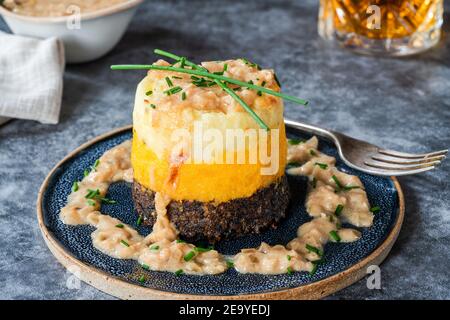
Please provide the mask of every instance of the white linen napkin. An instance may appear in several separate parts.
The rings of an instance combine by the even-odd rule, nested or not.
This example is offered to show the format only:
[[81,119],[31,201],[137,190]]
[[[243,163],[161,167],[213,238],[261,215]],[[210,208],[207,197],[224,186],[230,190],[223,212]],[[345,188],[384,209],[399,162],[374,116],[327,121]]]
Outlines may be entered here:
[[61,41],[55,38],[43,39],[43,40],[8,34],[0,31],[0,122],[5,121],[5,117],[36,120],[42,123],[58,124],[61,104],[63,82],[62,78],[65,64],[64,49]]

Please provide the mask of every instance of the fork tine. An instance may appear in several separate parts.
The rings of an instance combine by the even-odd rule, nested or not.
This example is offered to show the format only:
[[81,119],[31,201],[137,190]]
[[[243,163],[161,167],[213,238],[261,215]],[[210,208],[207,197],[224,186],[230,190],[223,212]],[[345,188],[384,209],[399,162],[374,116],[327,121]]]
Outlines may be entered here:
[[394,150],[382,149],[378,149],[378,152],[389,156],[402,158],[413,159],[426,158],[435,156],[446,155],[448,151],[448,149],[441,150],[439,151],[422,154],[413,154],[395,151]]
[[387,163],[398,164],[408,165],[409,164],[422,164],[429,163],[435,161],[441,161],[445,159],[447,157],[444,155],[442,155],[425,158],[419,158],[415,159],[407,158],[399,158],[385,155],[380,153],[380,154],[373,155],[371,158],[374,160]]
[[434,166],[431,166],[423,168],[414,170],[407,170],[399,171],[391,170],[387,170],[375,168],[367,170],[364,170],[367,172],[374,175],[389,176],[399,176],[410,175],[420,173],[431,170],[435,168]]
[[433,166],[434,167],[439,164],[440,164],[440,161],[435,161],[426,163],[418,164],[395,164],[378,161],[364,161],[365,165],[375,168],[387,170],[394,170],[399,171],[410,170],[414,170]]

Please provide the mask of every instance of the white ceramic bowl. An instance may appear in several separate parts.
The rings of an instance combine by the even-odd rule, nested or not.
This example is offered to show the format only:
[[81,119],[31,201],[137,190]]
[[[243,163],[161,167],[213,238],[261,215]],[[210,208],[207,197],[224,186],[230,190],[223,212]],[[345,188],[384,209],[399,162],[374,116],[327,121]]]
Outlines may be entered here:
[[80,28],[73,28],[74,24],[74,17],[32,17],[16,14],[0,6],[0,13],[14,34],[42,38],[55,37],[60,38],[64,43],[66,59],[67,63],[78,63],[90,61],[98,58],[109,52],[119,41],[123,35],[138,6],[144,0],[130,0],[123,3],[100,10],[85,14],[81,14],[79,21]]

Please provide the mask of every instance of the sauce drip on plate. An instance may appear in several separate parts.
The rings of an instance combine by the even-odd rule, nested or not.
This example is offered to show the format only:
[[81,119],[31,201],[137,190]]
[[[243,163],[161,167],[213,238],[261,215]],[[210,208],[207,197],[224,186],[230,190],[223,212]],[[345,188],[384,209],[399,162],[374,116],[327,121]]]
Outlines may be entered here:
[[360,227],[368,227],[372,225],[373,217],[364,187],[359,178],[337,170],[335,166],[335,159],[318,151],[318,139],[314,137],[307,141],[289,145],[288,161],[297,165],[289,169],[287,173],[306,176],[310,180],[306,202],[306,209],[312,220],[299,226],[296,237],[285,246],[279,245],[271,246],[263,242],[258,248],[243,249],[233,257],[226,257],[212,248],[200,248],[178,239],[178,232],[167,216],[167,206],[172,200],[164,194],[156,193],[155,198],[156,215],[157,219],[152,232],[146,237],[140,236],[136,230],[117,219],[103,214],[99,211],[101,202],[109,200],[104,198],[110,184],[122,180],[132,183],[133,175],[130,160],[131,142],[127,141],[105,152],[68,197],[67,205],[59,212],[62,222],[69,225],[80,225],[87,224],[96,228],[91,237],[95,248],[114,258],[137,260],[145,269],[198,275],[223,273],[234,263],[236,271],[243,273],[279,274],[297,271],[312,271],[322,256],[324,246],[328,241],[343,242],[357,241],[361,235],[359,231],[348,228],[341,228],[341,221]]

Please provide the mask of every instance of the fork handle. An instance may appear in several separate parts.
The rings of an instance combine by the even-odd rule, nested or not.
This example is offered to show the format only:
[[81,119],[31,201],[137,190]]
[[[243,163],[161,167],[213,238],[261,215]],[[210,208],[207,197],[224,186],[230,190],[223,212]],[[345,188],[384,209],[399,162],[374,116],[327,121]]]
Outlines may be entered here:
[[336,136],[332,131],[325,129],[312,125],[310,125],[287,119],[284,120],[285,125],[309,132],[317,135],[331,140],[335,142],[336,143],[338,142],[338,138]]

